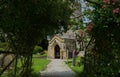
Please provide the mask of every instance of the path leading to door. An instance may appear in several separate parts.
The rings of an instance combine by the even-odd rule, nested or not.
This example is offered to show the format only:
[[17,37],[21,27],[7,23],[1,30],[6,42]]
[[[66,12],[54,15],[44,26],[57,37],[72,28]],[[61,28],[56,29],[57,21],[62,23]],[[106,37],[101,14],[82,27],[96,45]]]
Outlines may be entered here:
[[41,72],[41,77],[75,77],[75,72],[74,72],[67,66],[63,60],[59,59],[52,59],[50,63],[48,64],[46,69],[45,70]]

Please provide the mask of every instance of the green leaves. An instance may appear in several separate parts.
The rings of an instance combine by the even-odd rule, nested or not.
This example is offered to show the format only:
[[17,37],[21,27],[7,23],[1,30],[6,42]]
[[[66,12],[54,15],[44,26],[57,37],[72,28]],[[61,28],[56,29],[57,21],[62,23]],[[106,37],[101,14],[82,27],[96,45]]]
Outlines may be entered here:
[[[92,70],[92,73],[87,75],[89,76],[87,77],[118,77],[120,68],[118,65],[119,65],[118,59],[120,59],[119,55],[120,53],[119,54],[120,48],[119,49],[120,45],[120,41],[117,39],[120,39],[119,32],[120,34],[120,21],[119,23],[120,12],[118,8],[119,8],[120,1],[118,0],[117,1],[116,5],[113,5],[113,2],[116,0],[97,0],[96,2],[101,5],[102,6],[100,6],[96,4],[92,4],[93,6],[91,7],[95,8],[90,16],[92,20],[92,21],[95,25],[92,30],[91,33],[95,40],[94,45],[93,51],[87,54],[90,56],[87,56],[87,66],[91,66],[90,67],[90,68],[88,67],[86,70],[91,72]],[[97,53],[97,55],[93,55],[96,53]],[[96,76],[93,75],[96,74]],[[88,69],[90,70],[87,70]]]
[[[70,16],[72,13],[72,9],[70,8],[71,4],[71,3],[67,1],[55,0],[54,1],[50,0],[26,0],[28,1],[20,0],[22,1],[17,0],[13,0],[11,1],[7,1],[2,5],[0,10],[1,12],[1,21],[0,19],[1,26],[0,26],[4,31],[4,32],[8,33],[9,32],[13,34],[17,33],[19,34],[23,33],[22,34],[27,32],[28,35],[24,35],[27,36],[29,35],[28,31],[29,32],[34,34],[31,36],[38,38],[42,38],[49,34],[53,34],[55,30],[56,31],[59,31],[61,27],[59,26],[61,26],[66,29],[63,30],[66,30],[68,24],[69,26],[70,22]],[[32,36],[35,35],[37,36]],[[2,1],[1,2],[2,4]],[[68,12],[65,12],[66,11]]]
[[[71,4],[69,1],[65,0],[4,0],[6,1],[0,0],[0,29],[2,29],[5,34],[11,49],[12,49],[13,52],[24,53],[29,53],[27,54],[22,54],[23,58],[24,56],[25,61],[23,65],[25,65],[26,70],[23,69],[23,73],[22,73],[24,77],[28,77],[26,76],[30,74],[25,75],[23,74],[26,74],[26,71],[28,72],[30,71],[26,69],[29,67],[31,67],[31,54],[33,51],[34,47],[37,43],[43,39],[48,35],[54,34],[56,32],[62,31],[61,30],[62,27],[64,31],[65,31],[70,23],[70,17],[72,13]],[[26,64],[27,62],[27,66]]]

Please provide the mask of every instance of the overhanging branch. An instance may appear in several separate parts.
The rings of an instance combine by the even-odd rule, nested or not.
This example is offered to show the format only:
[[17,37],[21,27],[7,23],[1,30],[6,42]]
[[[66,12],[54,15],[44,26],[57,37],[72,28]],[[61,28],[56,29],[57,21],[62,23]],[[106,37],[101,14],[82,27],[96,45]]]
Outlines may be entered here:
[[84,0],[86,1],[93,4],[100,5],[100,4],[94,1],[88,0]]
[[14,61],[17,57],[16,55],[9,64],[4,68],[2,69],[4,70],[0,71],[0,77],[4,72]]
[[[17,52],[5,51],[0,51],[0,54],[12,54],[17,55],[15,54],[21,55],[28,54],[28,52]],[[33,54],[33,53],[34,52],[30,53]]]

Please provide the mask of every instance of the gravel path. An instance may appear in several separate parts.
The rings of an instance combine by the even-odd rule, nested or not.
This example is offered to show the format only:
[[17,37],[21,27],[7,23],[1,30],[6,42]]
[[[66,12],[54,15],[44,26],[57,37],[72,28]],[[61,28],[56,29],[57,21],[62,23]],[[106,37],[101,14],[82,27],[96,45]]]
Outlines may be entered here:
[[50,63],[48,64],[46,69],[45,70],[41,72],[41,77],[75,77],[75,72],[74,72],[67,66],[63,60],[59,59],[52,59]]

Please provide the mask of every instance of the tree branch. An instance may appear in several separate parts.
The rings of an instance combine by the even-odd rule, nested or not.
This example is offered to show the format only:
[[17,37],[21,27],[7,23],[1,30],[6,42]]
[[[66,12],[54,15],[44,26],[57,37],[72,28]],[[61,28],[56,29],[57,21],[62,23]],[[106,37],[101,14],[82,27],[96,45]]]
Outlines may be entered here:
[[4,68],[3,69],[0,73],[0,77],[4,72],[14,61],[17,57],[16,55],[9,64]]
[[100,4],[94,1],[88,0],[84,0],[86,1],[93,4],[100,5]]

